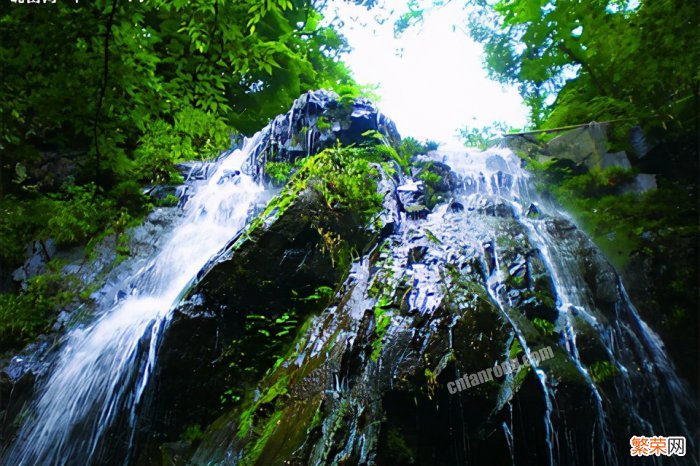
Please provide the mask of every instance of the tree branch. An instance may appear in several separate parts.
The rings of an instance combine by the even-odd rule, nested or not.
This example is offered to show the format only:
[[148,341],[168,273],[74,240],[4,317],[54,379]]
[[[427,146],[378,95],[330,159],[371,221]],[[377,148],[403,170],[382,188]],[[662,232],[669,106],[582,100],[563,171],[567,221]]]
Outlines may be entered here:
[[94,121],[93,132],[96,158],[95,161],[95,179],[98,180],[101,169],[101,156],[99,148],[98,131],[99,120],[107,87],[109,63],[109,44],[112,26],[117,6],[117,0],[113,0],[111,6],[111,10],[107,21],[107,25],[105,33],[104,51],[103,77],[98,97],[97,107],[96,109]]
[[582,66],[589,75],[594,85],[600,94],[604,96],[609,95],[602,83],[598,78],[596,74],[592,69],[589,64],[580,59],[575,53],[562,42],[558,43],[558,48],[563,52],[573,61],[578,64]]

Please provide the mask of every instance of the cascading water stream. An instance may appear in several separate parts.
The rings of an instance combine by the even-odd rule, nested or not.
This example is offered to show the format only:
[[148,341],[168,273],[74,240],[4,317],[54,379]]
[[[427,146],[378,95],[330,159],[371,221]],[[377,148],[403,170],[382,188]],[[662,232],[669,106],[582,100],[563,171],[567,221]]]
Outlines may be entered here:
[[[594,396],[593,399],[598,418],[598,430],[592,434],[597,435],[600,448],[606,455],[605,461],[609,464],[616,464],[615,451],[610,438],[607,417],[599,391],[587,370],[581,362],[575,344],[575,332],[570,323],[570,310],[574,305],[578,309],[583,309],[585,299],[587,307],[592,305],[583,292],[585,287],[580,276],[568,273],[569,280],[562,279],[565,270],[570,270],[554,260],[558,257],[555,240],[551,236],[546,238],[541,234],[538,221],[530,218],[526,215],[526,207],[537,206],[542,213],[569,218],[566,214],[550,203],[546,202],[532,190],[529,174],[521,168],[521,160],[508,151],[503,150],[477,154],[469,153],[468,158],[485,161],[495,152],[506,165],[476,164],[479,175],[490,182],[490,188],[485,191],[492,195],[497,195],[508,202],[513,209],[520,224],[525,227],[533,244],[538,248],[550,272],[557,298],[557,309],[560,314],[561,325],[566,329],[564,333],[566,342],[576,368],[586,381]],[[553,396],[545,375],[541,370],[535,370],[546,395],[547,409],[545,424],[547,432],[552,434],[553,427],[551,417]],[[531,358],[523,337],[519,336],[527,357]],[[497,287],[502,281],[493,276],[493,284],[489,289]],[[504,303],[498,303],[511,323],[516,328],[515,324],[506,313]],[[510,176],[509,181],[504,183],[498,181],[504,176]],[[475,169],[474,165],[466,172],[473,176]],[[493,300],[500,301],[498,293],[492,293]],[[549,438],[548,443],[550,455],[553,439]],[[550,464],[555,464],[554,459],[550,456]]]
[[214,256],[245,226],[253,208],[269,196],[264,187],[244,172],[244,165],[255,155],[263,137],[264,130],[244,142],[243,147],[222,157],[212,175],[200,185],[184,205],[184,216],[163,241],[163,248],[127,282],[122,284],[121,290],[130,290],[115,301],[101,306],[103,310],[93,322],[73,329],[65,336],[53,370],[45,381],[38,386],[30,417],[24,424],[5,457],[4,464],[35,466],[39,465],[90,464],[105,433],[117,419],[125,419],[132,427],[135,420],[135,410],[153,367],[158,339],[167,323],[171,311],[210,259]]
[[[615,319],[607,322],[596,307],[594,298],[576,266],[576,258],[568,251],[566,242],[548,230],[548,219],[560,219],[573,223],[570,217],[555,205],[539,196],[533,188],[530,174],[522,168],[522,161],[508,149],[492,149],[487,151],[449,152],[434,153],[431,158],[449,165],[462,179],[465,193],[461,200],[467,205],[476,205],[484,198],[495,198],[506,203],[513,210],[516,219],[525,229],[531,242],[538,250],[550,274],[557,300],[556,306],[559,313],[556,326],[561,332],[563,344],[574,364],[590,388],[597,417],[597,430],[592,433],[594,449],[603,453],[602,464],[619,464],[603,397],[582,361],[576,345],[577,329],[573,322],[575,317],[583,319],[596,330],[597,335],[620,374],[615,383],[617,398],[627,401],[630,417],[636,421],[631,434],[655,432],[668,435],[687,435],[690,450],[693,444],[692,432],[687,426],[685,418],[695,411],[695,404],[685,385],[678,377],[659,339],[640,318],[617,275],[612,276],[616,292]],[[514,321],[508,315],[507,304],[498,292],[503,283],[502,273],[496,265],[488,278],[489,293],[513,327],[517,337],[527,355],[528,351],[525,340]],[[545,431],[552,435],[551,405],[555,400],[555,391],[541,370],[534,370],[546,395]],[[667,409],[663,410],[656,403],[655,412],[641,409],[635,400],[640,397],[635,387],[651,387],[653,399],[667,399]],[[640,355],[643,361],[642,380],[635,381],[632,374],[639,363]],[[553,443],[559,439],[547,439],[551,465],[558,463],[551,456]],[[537,208],[538,214],[533,216],[527,215],[527,209]]]

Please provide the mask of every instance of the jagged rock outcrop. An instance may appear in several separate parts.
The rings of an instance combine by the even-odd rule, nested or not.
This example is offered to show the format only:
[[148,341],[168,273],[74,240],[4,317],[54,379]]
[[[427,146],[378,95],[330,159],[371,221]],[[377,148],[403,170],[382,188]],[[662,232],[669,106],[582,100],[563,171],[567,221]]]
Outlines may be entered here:
[[[414,217],[409,210],[399,217],[399,227],[353,265],[350,273],[321,314],[310,317],[283,357],[262,376],[253,397],[227,409],[196,441],[166,445],[171,464],[360,464],[397,465],[426,464],[506,464],[516,457],[521,464],[622,464],[632,430],[645,430],[639,419],[681,427],[685,416],[655,410],[654,389],[674,397],[674,383],[662,383],[660,378],[670,376],[668,362],[653,343],[622,288],[614,269],[585,235],[568,220],[549,214],[546,206],[529,203],[522,211],[510,194],[518,186],[517,168],[495,155],[487,163],[493,170],[462,177],[445,195],[457,200],[441,203],[422,217]],[[454,382],[518,357],[521,362],[544,348],[552,352],[534,368],[523,364],[511,373],[461,390]],[[413,180],[399,185],[400,199],[422,197],[425,187]],[[688,410],[695,409],[690,400],[677,398]]]
[[338,144],[345,145],[355,144],[361,141],[371,139],[364,134],[374,131],[382,135],[390,145],[399,145],[400,136],[393,122],[379,111],[371,101],[365,98],[359,98],[349,101],[342,101],[336,93],[327,91],[314,91],[304,94],[296,100],[290,111],[275,118],[265,131],[264,140],[249,168],[253,172],[260,177],[263,173],[267,162],[292,162]]
[[[387,175],[396,166],[387,159],[386,164],[371,164],[373,174],[354,173],[354,177],[374,177],[376,186],[369,192],[353,193],[367,198],[378,195],[384,208],[369,219],[342,199],[332,204],[316,186],[327,173],[310,174],[299,189],[287,187],[267,208],[249,230],[236,237],[200,274],[200,279],[174,313],[162,339],[157,357],[158,362],[145,395],[137,429],[136,461],[150,464],[161,457],[161,444],[176,458],[180,453],[177,441],[186,426],[203,426],[215,419],[221,409],[222,397],[232,385],[238,385],[232,391],[243,396],[245,389],[253,390],[254,384],[274,359],[257,352],[256,345],[269,343],[255,339],[255,332],[261,331],[274,340],[269,328],[250,328],[250,318],[275,321],[288,318],[291,312],[301,321],[320,308],[314,297],[321,289],[334,290],[346,275],[353,258],[362,254],[381,237],[393,232],[398,223],[400,204],[396,196],[397,177]],[[390,121],[379,114],[370,102],[360,99],[352,105],[340,105],[333,93],[316,92],[303,95],[288,114],[278,117],[261,135],[261,143],[246,168],[261,177],[268,161],[293,161],[337,144],[375,144],[366,131],[379,131],[389,140],[397,141],[399,137]],[[299,135],[313,133],[306,145],[289,146]],[[296,332],[292,324],[290,335],[271,344],[279,346]],[[318,130],[322,118],[330,125]]]

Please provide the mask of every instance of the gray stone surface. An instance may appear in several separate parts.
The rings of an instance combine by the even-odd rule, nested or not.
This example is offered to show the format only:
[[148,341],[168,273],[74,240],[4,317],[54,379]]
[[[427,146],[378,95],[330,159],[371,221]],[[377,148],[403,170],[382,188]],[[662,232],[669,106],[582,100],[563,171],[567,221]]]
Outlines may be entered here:
[[547,147],[551,157],[573,160],[576,164],[584,165],[591,168],[599,164],[603,156],[607,151],[606,125],[600,125],[596,124],[572,130],[561,135],[550,141]]
[[624,150],[619,152],[603,154],[600,164],[600,168],[619,167],[626,169],[631,169],[631,164]]
[[635,179],[635,188],[637,193],[643,193],[648,191],[657,189],[656,175],[652,174],[638,174]]

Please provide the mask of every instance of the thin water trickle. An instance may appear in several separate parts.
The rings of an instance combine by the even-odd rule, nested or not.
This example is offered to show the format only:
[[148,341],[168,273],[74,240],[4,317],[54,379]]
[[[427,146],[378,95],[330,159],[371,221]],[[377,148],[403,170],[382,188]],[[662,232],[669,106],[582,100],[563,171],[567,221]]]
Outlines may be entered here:
[[208,261],[227,244],[230,239],[245,226],[253,207],[266,196],[265,188],[243,172],[243,165],[255,151],[262,137],[260,132],[244,143],[243,147],[222,157],[214,174],[201,184],[184,206],[184,216],[164,239],[162,249],[121,288],[131,293],[106,309],[90,324],[73,329],[64,338],[60,353],[48,378],[37,387],[38,398],[32,404],[30,420],[23,425],[3,464],[34,466],[40,464],[90,464],[96,453],[96,448],[108,428],[126,411],[132,426],[135,419],[135,409],[153,368],[158,340],[173,308]]

